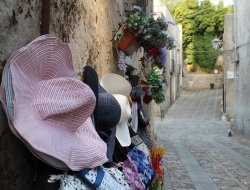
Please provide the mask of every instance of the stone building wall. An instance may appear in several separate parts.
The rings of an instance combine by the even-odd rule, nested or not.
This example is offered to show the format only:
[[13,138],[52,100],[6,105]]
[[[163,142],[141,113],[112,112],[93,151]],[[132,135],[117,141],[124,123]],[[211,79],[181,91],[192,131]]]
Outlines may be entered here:
[[[80,77],[82,69],[85,65],[90,65],[94,67],[98,73],[100,78],[107,73],[118,72],[116,67],[117,63],[116,51],[112,46],[112,38],[114,29],[118,26],[118,22],[122,21],[124,14],[124,6],[123,1],[115,0],[110,0],[106,1],[102,0],[74,0],[70,1],[62,0],[52,0],[50,6],[50,34],[59,38],[68,43],[72,51],[75,70]],[[0,75],[4,65],[12,53],[18,49],[24,46],[40,35],[42,14],[42,1],[38,0],[1,0],[0,6]],[[30,190],[32,182],[36,175],[36,168],[34,164],[37,163],[37,159],[33,157],[24,145],[10,131],[6,117],[0,105],[0,185],[0,189],[17,190]]]
[[183,82],[183,89],[188,90],[205,89],[209,89],[211,88],[210,84],[214,84],[214,88],[219,89],[217,88],[222,88],[223,84],[223,74],[189,74],[185,76]]
[[100,78],[104,75],[111,72],[117,72],[116,52],[112,45],[113,32],[117,27],[119,22],[123,19],[124,11],[122,1],[86,0],[81,0],[65,1],[59,0],[57,1],[52,1],[51,5],[50,28],[50,33],[62,39],[63,41],[68,42],[72,51],[75,70],[79,75],[82,71],[82,67],[86,65],[90,65],[95,68]]
[[[21,47],[25,45],[35,38],[40,35],[41,6],[41,1],[37,0],[10,0],[8,1],[4,0],[0,2],[0,71],[0,75],[4,64],[12,53]],[[6,117],[0,104],[0,180],[0,185],[1,189],[16,190],[26,189],[29,190],[31,186],[35,172],[32,164],[27,164],[34,161],[31,155],[24,146],[10,131]]]
[[237,133],[242,135],[250,139],[250,103],[249,99],[250,95],[250,84],[249,86],[250,80],[250,63],[249,65],[250,57],[250,23],[249,25],[250,17],[249,18],[250,10],[250,6],[249,1],[245,0],[240,1],[234,1],[234,22],[235,42],[234,40],[235,46],[235,52],[238,56],[237,61],[234,62],[235,66],[235,88],[234,117],[235,125]]
[[234,83],[235,85],[234,77],[235,79],[234,72],[234,68],[235,66],[232,59],[232,53],[234,48],[233,37],[233,14],[229,14],[225,16],[224,23],[223,45],[223,50],[224,70],[224,94],[223,111],[225,112],[226,116],[229,121],[233,119],[234,117],[234,94],[235,88]]

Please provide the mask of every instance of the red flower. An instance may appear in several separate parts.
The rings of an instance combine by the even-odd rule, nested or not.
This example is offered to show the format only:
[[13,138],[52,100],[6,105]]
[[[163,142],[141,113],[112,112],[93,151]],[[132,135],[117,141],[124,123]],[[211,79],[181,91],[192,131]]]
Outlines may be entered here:
[[148,51],[149,54],[153,56],[157,54],[158,52],[158,48],[155,47],[151,49]]

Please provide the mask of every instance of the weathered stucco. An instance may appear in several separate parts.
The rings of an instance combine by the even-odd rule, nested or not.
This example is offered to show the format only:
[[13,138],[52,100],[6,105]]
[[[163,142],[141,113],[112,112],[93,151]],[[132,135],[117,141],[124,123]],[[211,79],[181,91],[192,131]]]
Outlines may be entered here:
[[26,44],[32,40],[40,34],[40,23],[41,1],[37,0],[14,0],[10,1],[6,0],[2,0],[0,3],[0,61],[0,65],[6,62],[9,57],[13,52]]
[[60,38],[64,41],[69,43],[73,56],[75,71],[80,75],[82,71],[82,67],[86,65],[90,65],[94,67],[99,75],[100,79],[104,75],[111,72],[117,72],[116,53],[111,41],[113,36],[114,29],[118,26],[118,22],[122,21],[123,4],[117,1],[113,1],[95,0],[97,1],[87,0],[83,1],[75,0],[70,2],[65,0],[63,1],[53,1],[51,5],[50,30],[52,34]]
[[232,53],[234,49],[233,36],[233,16],[234,15],[230,14],[225,16],[224,23],[223,45],[223,49],[224,71],[224,96],[223,109],[226,114],[226,116],[229,121],[234,118],[234,97],[235,85],[234,76],[230,76],[229,77],[228,73],[232,73],[234,75],[234,69],[235,66],[232,60]]
[[[40,35],[40,23],[41,1],[37,0],[10,0],[12,1],[2,0],[0,3],[0,65],[0,75],[1,73],[1,69],[12,53],[35,38]],[[34,165],[28,163],[32,163],[33,158],[24,145],[11,133],[4,113],[0,105],[0,180],[0,185],[1,189],[16,190],[31,189],[31,185],[33,181],[34,173]]]

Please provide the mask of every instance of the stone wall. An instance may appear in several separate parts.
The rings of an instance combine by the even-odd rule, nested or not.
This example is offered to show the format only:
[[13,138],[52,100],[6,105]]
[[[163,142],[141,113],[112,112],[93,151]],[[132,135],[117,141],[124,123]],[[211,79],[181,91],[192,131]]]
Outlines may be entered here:
[[[11,54],[18,49],[40,35],[41,4],[41,1],[37,0],[10,0],[8,1],[4,0],[0,2],[0,68],[0,75],[4,64],[5,64]],[[31,163],[34,161],[32,156],[26,148],[10,131],[6,117],[0,104],[0,180],[0,185],[1,189],[16,190],[31,189],[31,186],[35,172]]]
[[[97,71],[100,78],[107,73],[118,72],[116,67],[117,63],[116,51],[112,46],[112,38],[114,29],[118,26],[118,22],[122,21],[124,14],[124,6],[123,1],[117,0],[110,0],[106,1],[102,0],[74,0],[70,1],[62,0],[51,1],[50,20],[50,34],[59,38],[68,43],[72,51],[75,70],[80,76],[84,65],[92,65]],[[40,35],[40,26],[42,14],[42,1],[36,0],[2,0],[0,4],[0,74],[4,65],[12,53],[18,49],[24,46]],[[36,168],[34,164],[37,163],[37,159],[32,156],[25,146],[12,134],[8,126],[5,114],[0,105],[0,185],[1,189],[12,190],[30,190],[34,179],[36,175]]]
[[204,89],[210,89],[212,86],[209,84],[215,84],[213,85],[215,89],[222,88],[223,84],[223,74],[188,74],[184,76],[183,81],[183,89],[187,90]]
[[35,38],[40,35],[40,31],[41,9],[41,1],[37,0],[8,0],[0,1],[0,59],[0,67],[4,64],[12,53],[29,42]]
[[82,67],[86,65],[90,65],[95,68],[100,78],[104,75],[111,72],[117,72],[116,51],[112,45],[113,31],[118,27],[118,22],[122,21],[124,15],[124,11],[122,1],[86,0],[82,1],[78,0],[69,1],[63,0],[65,1],[52,1],[51,10],[50,33],[60,38],[66,42],[68,42],[72,51],[75,70],[80,76],[82,71]]

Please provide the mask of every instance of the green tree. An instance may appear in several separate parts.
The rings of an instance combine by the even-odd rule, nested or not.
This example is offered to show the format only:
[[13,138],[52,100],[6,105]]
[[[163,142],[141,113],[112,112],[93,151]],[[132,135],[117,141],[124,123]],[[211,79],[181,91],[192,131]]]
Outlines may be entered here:
[[211,46],[211,40],[216,37],[222,38],[224,30],[224,16],[228,13],[232,13],[232,6],[225,7],[222,0],[218,5],[214,5],[208,0],[201,1],[195,0],[164,0],[169,6],[172,13],[177,23],[182,24],[183,30],[183,48],[185,53],[184,55],[188,60],[188,62],[194,66],[197,64],[201,66],[205,70],[210,73],[214,66],[218,56],[218,53],[213,50]]
[[213,70],[217,59],[219,55],[219,52],[218,52],[212,48],[211,43],[212,38],[213,40],[213,36],[205,35],[207,36],[196,36],[193,38],[194,50],[194,57],[195,61],[194,62],[198,64],[203,70],[209,73],[211,73]]

